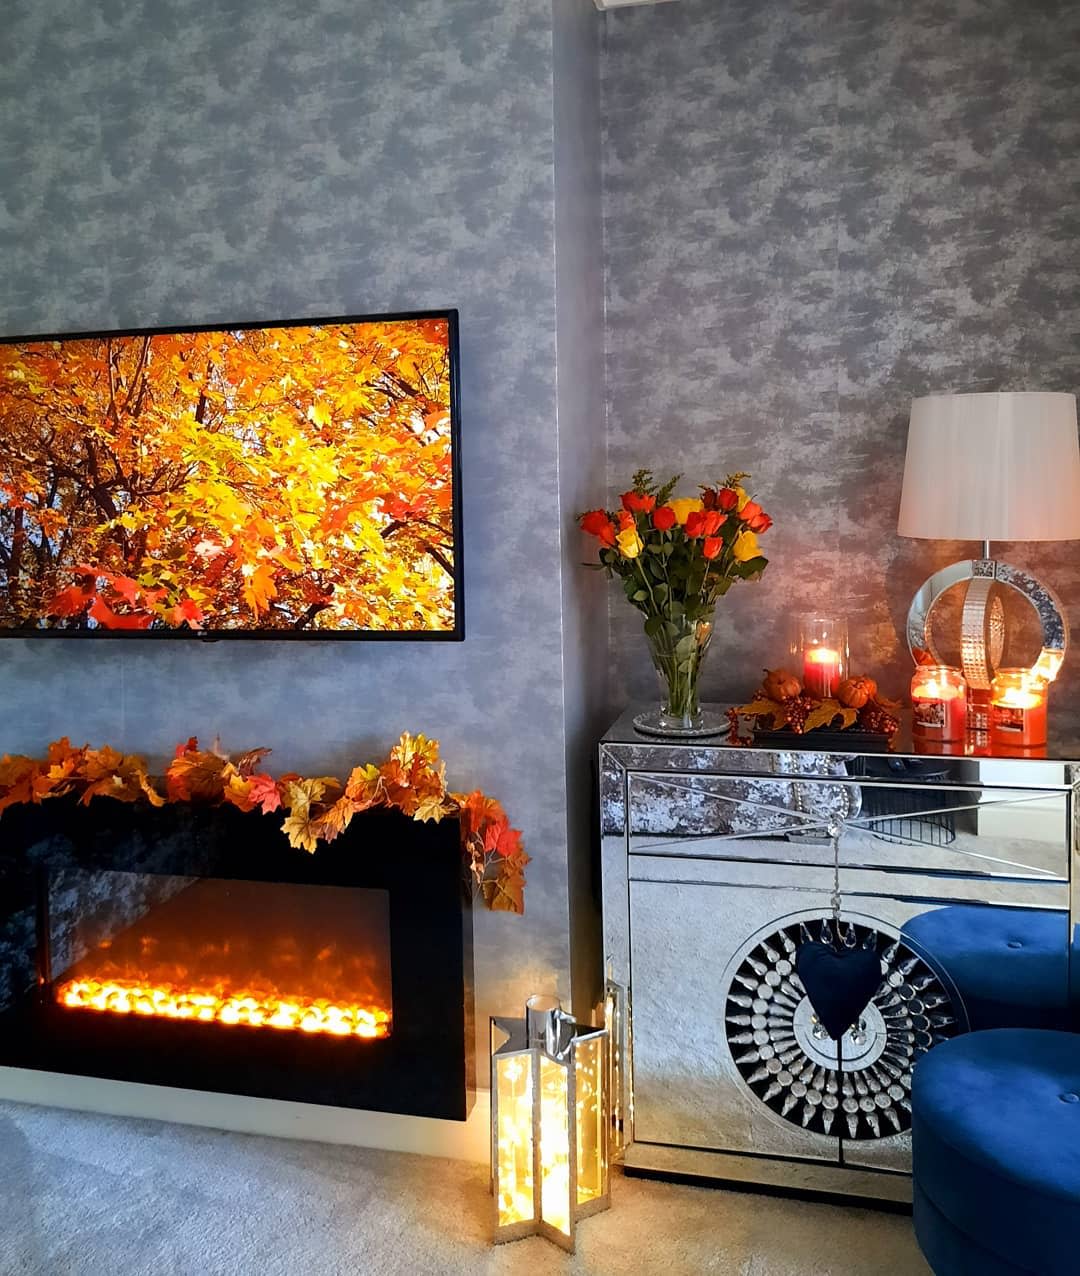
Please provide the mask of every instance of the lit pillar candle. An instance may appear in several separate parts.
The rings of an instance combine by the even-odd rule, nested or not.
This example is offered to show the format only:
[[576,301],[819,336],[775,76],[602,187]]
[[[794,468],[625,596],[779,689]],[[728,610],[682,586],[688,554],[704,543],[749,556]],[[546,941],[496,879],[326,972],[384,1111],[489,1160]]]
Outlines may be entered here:
[[804,690],[806,694],[819,699],[825,699],[834,696],[840,682],[841,657],[839,652],[826,647],[808,647],[804,653],[803,678]]
[[958,742],[964,740],[967,724],[967,711],[966,682],[959,670],[945,666],[922,666],[916,670],[911,687],[912,709],[912,734],[916,741],[944,743]]
[[1008,669],[998,671],[992,686],[990,712],[990,743],[994,749],[1027,749],[1045,747],[1047,740],[1047,684],[1026,670]]

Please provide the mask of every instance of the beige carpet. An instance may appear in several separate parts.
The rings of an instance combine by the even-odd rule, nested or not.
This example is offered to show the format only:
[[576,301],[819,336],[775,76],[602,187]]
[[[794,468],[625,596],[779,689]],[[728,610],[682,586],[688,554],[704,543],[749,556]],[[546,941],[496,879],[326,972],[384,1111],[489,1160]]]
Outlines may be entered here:
[[581,1224],[578,1254],[572,1260],[537,1238],[493,1249],[488,1243],[491,1205],[482,1168],[449,1161],[254,1137],[2,1103],[0,1107],[0,1273],[4,1276],[421,1276],[588,1273],[597,1276],[678,1276],[701,1273],[739,1276],[927,1276],[907,1219],[868,1211],[617,1178],[612,1211]]

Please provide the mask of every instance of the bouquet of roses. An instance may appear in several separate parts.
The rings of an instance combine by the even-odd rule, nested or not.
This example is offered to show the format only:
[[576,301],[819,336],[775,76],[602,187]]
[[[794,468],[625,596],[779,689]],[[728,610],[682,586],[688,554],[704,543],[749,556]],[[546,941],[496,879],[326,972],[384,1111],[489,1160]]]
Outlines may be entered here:
[[635,473],[631,489],[623,494],[618,511],[594,510],[579,516],[581,529],[599,540],[599,562],[591,565],[621,579],[626,597],[646,617],[644,626],[654,663],[668,690],[667,716],[691,726],[699,713],[697,697],[698,671],[712,632],[712,618],[717,600],[737,581],[759,578],[768,564],[758,546],[758,536],[770,529],[773,520],[745,490],[746,473],[730,474],[722,485],[700,487],[699,497],[673,497],[680,475],[660,485],[646,469]]

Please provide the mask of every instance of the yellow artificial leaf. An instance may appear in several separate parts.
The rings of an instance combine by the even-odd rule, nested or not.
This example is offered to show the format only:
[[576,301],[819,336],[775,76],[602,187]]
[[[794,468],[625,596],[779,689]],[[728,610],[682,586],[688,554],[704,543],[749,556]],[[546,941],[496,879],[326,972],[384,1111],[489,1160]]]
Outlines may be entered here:
[[817,707],[808,713],[803,727],[804,733],[827,726],[843,713],[843,707],[834,699],[826,699]]

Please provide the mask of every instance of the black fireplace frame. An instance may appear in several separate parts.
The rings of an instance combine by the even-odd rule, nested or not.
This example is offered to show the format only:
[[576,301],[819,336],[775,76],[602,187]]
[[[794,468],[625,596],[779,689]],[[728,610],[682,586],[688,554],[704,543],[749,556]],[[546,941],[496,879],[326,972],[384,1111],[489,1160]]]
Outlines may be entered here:
[[[56,798],[37,805],[13,806],[0,815],[0,963],[10,957],[18,936],[33,935],[35,983],[0,1015],[0,1065],[191,1089],[462,1121],[471,1109],[474,1080],[471,894],[465,881],[457,820],[421,824],[396,811],[374,810],[357,815],[343,835],[311,854],[290,847],[280,827],[282,817],[195,804],[173,804],[159,809],[102,798],[80,807],[73,798]],[[388,892],[393,1022],[389,1038],[371,1040],[66,1009],[53,1000],[48,946],[50,882],[66,868],[377,889]]]

